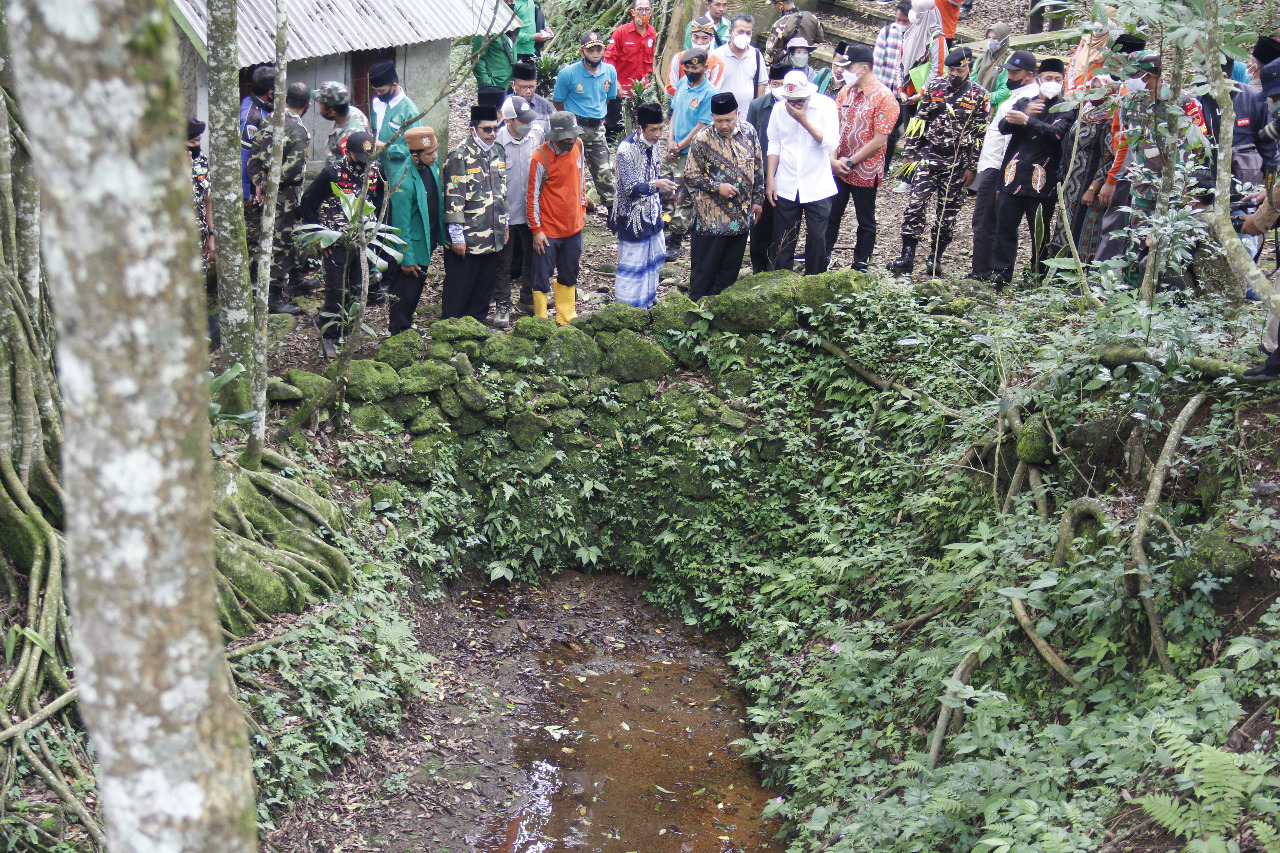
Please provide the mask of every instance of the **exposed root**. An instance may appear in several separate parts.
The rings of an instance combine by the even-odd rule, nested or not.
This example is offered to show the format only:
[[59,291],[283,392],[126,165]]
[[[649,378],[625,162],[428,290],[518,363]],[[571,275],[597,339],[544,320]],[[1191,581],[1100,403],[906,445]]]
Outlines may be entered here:
[[1074,686],[1078,686],[1079,682],[1073,675],[1070,669],[1056,652],[1038,633],[1028,613],[1023,599],[1011,598],[1012,608],[1016,619],[1045,661],[1067,681]]
[[1066,560],[1067,550],[1076,537],[1080,521],[1084,517],[1094,518],[1102,527],[1109,538],[1111,538],[1112,521],[1101,501],[1092,498],[1080,497],[1066,507],[1059,525],[1057,544],[1049,567],[1055,569],[1062,567]]
[[[954,690],[948,689],[943,701],[929,750],[926,766],[931,770],[936,767],[940,753],[954,709],[945,699],[954,698]],[[977,651],[971,651],[962,659],[953,672],[951,678],[963,685],[967,684],[978,663],[978,655]]]

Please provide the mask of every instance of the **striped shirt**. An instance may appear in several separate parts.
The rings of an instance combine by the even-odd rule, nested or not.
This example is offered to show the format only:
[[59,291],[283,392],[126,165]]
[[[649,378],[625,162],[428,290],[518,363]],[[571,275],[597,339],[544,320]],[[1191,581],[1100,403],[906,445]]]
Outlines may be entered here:
[[898,65],[902,48],[903,28],[895,22],[890,22],[880,29],[873,50],[873,72],[878,80],[891,89],[896,88]]

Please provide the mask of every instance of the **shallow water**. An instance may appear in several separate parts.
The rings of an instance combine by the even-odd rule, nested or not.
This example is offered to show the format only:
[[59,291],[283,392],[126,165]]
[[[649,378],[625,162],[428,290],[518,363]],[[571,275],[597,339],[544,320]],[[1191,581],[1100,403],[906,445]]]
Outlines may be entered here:
[[516,759],[530,779],[504,825],[494,826],[478,848],[486,853],[550,853],[554,851],[598,851],[602,853],[722,853],[726,851],[784,851],[785,843],[771,840],[780,825],[758,816],[771,794],[762,787],[752,765],[739,759],[731,741],[747,736],[743,698],[730,686],[728,668],[718,657],[687,648],[678,656],[646,659],[638,655],[592,656],[581,654],[543,659],[548,699],[532,706],[526,721],[535,723],[517,747]]

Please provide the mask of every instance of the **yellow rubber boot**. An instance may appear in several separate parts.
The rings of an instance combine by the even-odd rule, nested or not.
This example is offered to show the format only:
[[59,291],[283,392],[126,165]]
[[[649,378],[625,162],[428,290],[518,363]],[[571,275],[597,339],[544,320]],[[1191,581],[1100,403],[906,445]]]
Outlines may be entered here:
[[539,291],[533,291],[532,295],[534,310],[534,316],[541,318],[548,318],[547,293]]
[[564,285],[557,280],[554,284],[555,304],[557,312],[556,323],[562,326],[567,325],[576,317],[576,287]]

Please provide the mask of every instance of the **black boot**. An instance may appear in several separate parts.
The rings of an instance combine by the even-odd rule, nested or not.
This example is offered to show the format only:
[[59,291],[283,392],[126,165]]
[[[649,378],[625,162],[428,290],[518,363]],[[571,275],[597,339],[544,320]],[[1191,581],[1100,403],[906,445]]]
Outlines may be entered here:
[[902,253],[898,259],[889,263],[886,268],[891,272],[899,274],[909,273],[913,270],[915,254],[918,242],[917,238],[904,237]]
[[942,259],[945,253],[947,246],[946,244],[935,244],[931,249],[926,261],[925,270],[928,275],[935,277],[940,277],[945,275],[945,271],[942,266]]
[[278,285],[273,285],[269,287],[268,302],[268,309],[270,314],[286,314],[297,316],[303,313],[296,305],[286,299]]
[[1263,364],[1245,370],[1242,376],[1243,381],[1255,383],[1271,382],[1280,379],[1280,348],[1269,354]]
[[683,235],[679,235],[673,234],[668,238],[667,242],[666,263],[676,263],[680,258],[683,239]]

